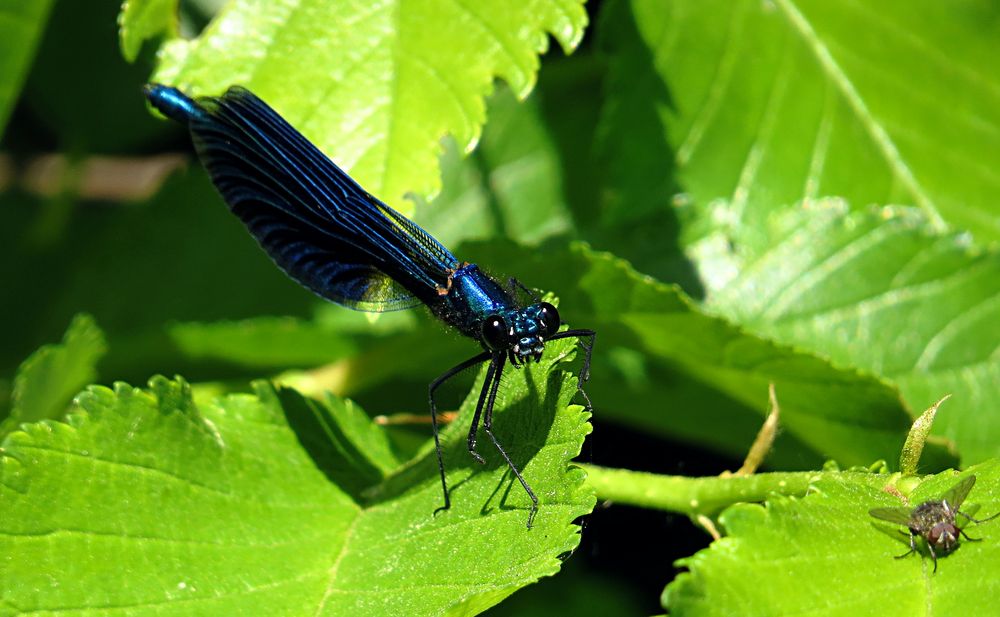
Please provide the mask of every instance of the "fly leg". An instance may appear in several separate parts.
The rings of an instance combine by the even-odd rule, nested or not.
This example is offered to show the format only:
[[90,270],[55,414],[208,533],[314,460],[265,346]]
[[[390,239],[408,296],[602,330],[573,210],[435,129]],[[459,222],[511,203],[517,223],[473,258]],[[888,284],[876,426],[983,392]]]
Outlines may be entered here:
[[956,513],[959,514],[968,520],[974,523],[979,524],[989,521],[1000,516],[1000,511],[986,518],[982,519],[977,519],[970,516],[959,510],[956,510]]
[[[906,557],[913,553],[917,552],[917,548],[915,540],[915,535],[911,532],[909,532],[909,540],[910,550],[903,554],[893,557],[896,559],[901,559]],[[901,534],[905,532],[900,531]]]
[[[959,514],[968,520],[974,523],[979,524],[989,521],[1000,515],[1000,512],[994,514],[984,519],[976,519],[956,509],[956,513]],[[958,527],[958,531],[963,538],[969,541],[982,541],[982,538],[973,538],[967,535],[967,533],[962,529]]]

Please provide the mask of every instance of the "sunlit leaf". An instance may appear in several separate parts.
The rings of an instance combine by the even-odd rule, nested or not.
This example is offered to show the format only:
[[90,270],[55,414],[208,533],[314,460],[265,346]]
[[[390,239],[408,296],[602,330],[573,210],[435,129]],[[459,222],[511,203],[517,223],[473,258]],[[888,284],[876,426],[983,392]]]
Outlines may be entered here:
[[[813,355],[769,342],[705,312],[676,288],[640,274],[616,257],[578,246],[569,251],[530,252],[510,246],[507,251],[481,250],[484,264],[501,264],[518,272],[530,272],[529,285],[558,292],[560,313],[571,326],[593,328],[599,332],[597,345],[600,355],[617,346],[640,352],[641,357],[669,370],[652,394],[631,414],[642,414],[666,430],[683,430],[684,436],[717,444],[726,440],[740,457],[746,450],[766,412],[768,383],[774,382],[781,406],[783,432],[824,456],[835,458],[846,464],[868,464],[877,459],[896,460],[911,422],[895,391],[881,381],[852,370],[842,370]],[[693,409],[670,398],[674,381],[695,381],[747,406],[739,411],[754,410],[757,415],[739,421],[733,420],[734,405],[719,407],[689,399]],[[607,383],[604,397],[593,400],[599,414],[602,407],[632,407],[636,402],[627,395],[629,383],[620,381],[617,388]],[[750,431],[740,437],[740,447],[736,450],[733,430],[737,425]],[[595,376],[611,368],[599,357],[592,371]]]
[[[810,0],[672,2],[639,0],[618,3],[602,25],[605,43],[611,52],[611,89],[605,116],[605,149],[623,210],[668,205],[677,190],[700,208],[702,218],[712,215],[706,208],[716,200],[731,202],[722,219],[710,224],[754,229],[777,207],[826,196],[842,197],[855,209],[874,203],[918,206],[937,230],[946,225],[971,231],[985,243],[1000,238],[1000,219],[995,214],[995,197],[1000,188],[1000,113],[997,64],[991,60],[1000,54],[996,7],[977,0],[949,2],[897,0],[875,3]],[[689,238],[698,238],[703,230],[691,228]]]
[[[936,574],[930,556],[910,555],[904,559],[892,558],[909,550],[907,535],[892,525],[873,519],[868,513],[870,508],[904,505],[900,498],[864,485],[824,479],[814,485],[814,492],[803,498],[775,497],[764,505],[737,505],[724,512],[720,519],[726,536],[705,550],[678,563],[690,571],[682,574],[664,591],[663,602],[673,615],[700,616],[751,614],[877,615],[906,617],[916,614],[981,614],[984,600],[1000,592],[1000,527],[992,522],[965,526],[969,534],[982,542],[963,541],[953,553],[940,558]],[[1000,510],[1000,464],[991,461],[962,473],[976,475],[978,481],[968,500],[990,514]],[[939,498],[959,477],[952,471],[926,479],[908,498],[912,505]]]
[[289,121],[350,172],[368,190],[401,210],[409,210],[402,200],[404,193],[433,194],[439,187],[437,160],[442,136],[453,135],[463,150],[474,146],[485,118],[483,98],[490,90],[495,77],[503,78],[520,98],[526,96],[535,82],[539,54],[547,49],[550,32],[568,52],[580,42],[587,19],[579,0],[538,0],[516,3],[498,2],[417,3],[396,1],[380,4],[282,0],[276,1],[234,0],[224,7],[201,35],[193,40],[172,39],[163,46],[155,81],[177,85],[194,94],[218,94],[232,84],[245,85],[282,113]]
[[710,291],[708,308],[769,337],[824,354],[840,365],[859,367],[897,382],[913,410],[922,410],[947,393],[953,395],[935,419],[934,433],[954,440],[968,463],[1000,455],[1000,424],[993,414],[983,412],[994,406],[1000,369],[995,353],[1000,336],[1000,259],[995,252],[976,250],[963,235],[935,233],[918,213],[900,208],[849,214],[837,203],[772,217],[770,225],[758,231],[767,248],[707,256],[703,263],[727,266],[741,274]]
[[[452,510],[433,515],[442,498],[433,448],[399,468],[383,434],[358,410],[333,399],[325,404],[259,383],[253,395],[231,395],[212,405],[195,406],[185,383],[155,377],[146,391],[119,384],[112,390],[95,386],[79,397],[80,410],[63,423],[33,423],[7,437],[0,452],[0,554],[19,556],[0,565],[5,590],[0,606],[5,612],[82,610],[107,615],[123,606],[169,614],[385,614],[430,615],[477,612],[560,567],[559,557],[577,546],[579,528],[571,523],[594,505],[580,471],[567,467],[589,429],[585,412],[566,405],[575,392],[575,377],[551,368],[573,348],[569,341],[556,345],[547,360],[511,375],[499,392],[494,429],[542,500],[534,529],[526,529],[528,499],[495,450],[483,443],[484,468],[473,462],[466,449],[461,419],[445,432],[446,460],[451,486]],[[466,424],[478,391],[462,407]]]
[[119,17],[119,36],[123,56],[130,62],[135,60],[138,55],[144,41],[159,35],[170,35],[177,36],[178,32],[177,0],[126,0],[122,5]]

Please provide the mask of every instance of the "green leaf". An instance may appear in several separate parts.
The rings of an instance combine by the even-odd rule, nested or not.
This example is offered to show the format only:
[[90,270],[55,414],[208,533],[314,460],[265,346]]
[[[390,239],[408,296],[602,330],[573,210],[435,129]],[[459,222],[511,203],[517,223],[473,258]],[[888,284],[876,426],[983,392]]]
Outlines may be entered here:
[[44,29],[52,4],[52,0],[34,0],[27,2],[20,0],[0,0],[0,135],[1,135],[25,79],[39,39]]
[[415,318],[412,312],[397,312],[380,315],[373,324],[369,314],[348,310],[328,304],[318,306],[316,319],[308,320],[291,317],[258,317],[236,321],[174,323],[168,327],[168,334],[182,353],[192,358],[222,360],[243,366],[265,368],[280,368],[310,366],[331,362],[355,355],[367,340],[412,329]]
[[559,557],[577,546],[579,528],[571,523],[595,503],[580,471],[567,467],[589,429],[588,415],[567,404],[575,392],[575,377],[554,369],[573,349],[572,341],[553,345],[543,362],[511,374],[499,392],[494,429],[542,500],[533,530],[525,529],[528,499],[493,448],[480,446],[487,463],[482,468],[467,455],[464,435],[478,390],[463,404],[462,419],[445,430],[445,457],[451,489],[452,509],[433,515],[442,502],[434,449],[388,473],[396,465],[383,434],[348,404],[311,401],[260,383],[253,395],[230,395],[213,405],[195,406],[186,384],[155,377],[146,391],[118,383],[114,391],[96,386],[79,398],[81,411],[70,416],[69,423],[35,423],[7,437],[0,454],[0,554],[19,556],[0,563],[5,590],[0,613],[78,609],[95,615],[128,610],[181,614],[471,614],[491,606],[520,587],[559,570]]
[[[812,493],[803,498],[774,497],[765,506],[744,504],[729,508],[719,517],[727,535],[704,551],[677,563],[689,569],[666,588],[662,601],[672,615],[795,614],[908,616],[918,614],[981,614],[984,598],[991,598],[999,591],[996,573],[1000,571],[1000,527],[993,523],[966,526],[967,532],[983,542],[963,541],[953,553],[940,558],[936,575],[930,558],[914,555],[898,560],[892,558],[907,551],[909,542],[898,526],[885,525],[867,514],[872,507],[905,505],[898,498],[860,483],[830,479],[817,482]],[[978,481],[965,504],[980,505],[986,515],[1000,510],[1000,464],[994,460],[961,473],[962,477],[975,473]],[[908,497],[911,505],[938,498],[960,478],[952,471],[925,479]]]
[[[672,2],[637,0],[617,4],[601,25],[611,56],[611,88],[606,110],[604,150],[619,197],[618,210],[670,205],[674,192],[700,207],[699,218],[712,219],[714,200],[733,202],[724,214],[730,228],[756,228],[776,206],[829,196],[843,197],[855,209],[874,203],[918,206],[937,230],[944,225],[969,230],[985,243],[1000,239],[1000,219],[994,213],[1000,185],[1000,112],[996,58],[1000,55],[1000,41],[994,5],[976,0],[950,2],[895,0],[873,4],[809,0]],[[688,237],[699,237],[698,229],[687,229]]]
[[135,61],[145,40],[161,35],[171,35],[176,38],[179,34],[178,9],[177,0],[124,0],[119,17],[119,33],[122,55],[130,62]]
[[442,161],[443,191],[425,208],[419,201],[415,220],[447,246],[456,247],[460,241],[498,236],[510,237],[527,244],[536,244],[546,238],[569,231],[573,225],[564,191],[564,171],[537,92],[521,103],[509,88],[500,87],[488,100],[489,123],[484,126],[482,137],[475,151],[465,158],[460,157],[456,144],[450,142]]
[[535,0],[513,4],[501,1],[417,4],[397,1],[379,5],[332,5],[322,0],[283,0],[267,3],[232,0],[198,38],[191,40],[172,39],[163,46],[155,81],[179,85],[194,94],[217,94],[234,83],[251,88],[356,178],[365,188],[402,211],[401,197],[406,193],[433,194],[439,187],[437,165],[441,137],[451,133],[464,151],[474,146],[485,118],[483,100],[496,76],[503,78],[522,99],[533,87],[539,54],[548,48],[547,32],[556,37],[566,51],[572,50],[582,37],[587,18],[579,0]]
[[[896,461],[912,421],[895,389],[878,379],[847,369],[840,369],[811,354],[769,342],[707,313],[676,289],[639,274],[620,259],[577,245],[568,250],[561,244],[530,250],[504,242],[468,244],[467,251],[482,267],[502,278],[509,273],[529,273],[522,281],[532,287],[560,294],[559,314],[573,327],[593,328],[599,333],[588,391],[601,419],[623,422],[658,434],[692,441],[741,458],[758,431],[766,411],[768,383],[775,382],[782,411],[782,428],[771,463],[784,468],[807,468],[831,457],[846,465],[867,464],[879,459]],[[406,378],[420,385],[469,353],[469,341],[444,335],[427,319],[411,332],[366,342],[359,354],[336,364],[336,381],[325,386],[360,395],[385,396],[386,385]],[[927,469],[940,469],[957,463],[940,444],[928,444],[922,465]]]
[[[698,271],[709,309],[758,334],[827,357],[837,366],[857,368],[897,383],[911,411],[922,410],[949,392],[956,396],[938,419],[934,432],[955,442],[968,463],[999,455],[996,423],[982,422],[1000,366],[992,355],[1000,330],[996,314],[996,256],[969,243],[969,237],[943,234],[940,223],[968,227],[985,239],[995,238],[1000,229],[990,212],[997,177],[984,171],[999,162],[997,132],[972,130],[969,123],[1000,127],[998,107],[986,101],[991,72],[973,50],[997,47],[971,2],[942,14],[928,3],[883,3],[875,14],[859,5],[781,2],[771,8],[747,2],[726,4],[720,30],[720,4],[673,4],[665,10],[644,1],[620,6],[608,16],[613,82],[638,81],[644,88],[615,88],[606,112],[606,154],[619,169],[612,174],[624,206],[664,207],[674,191],[675,209],[684,222],[683,242]],[[841,195],[853,213],[824,212],[824,195]],[[935,52],[941,33],[961,28],[963,43]],[[871,213],[869,203],[901,203],[918,205],[922,216],[896,208]],[[662,171],[628,168],[641,147],[655,149],[642,159]],[[639,132],[661,136],[637,144]],[[807,206],[805,213],[786,206],[801,202]]]
[[755,332],[798,347],[815,350],[841,366],[859,367],[897,382],[912,410],[923,410],[947,393],[954,395],[935,420],[934,433],[955,441],[967,464],[1000,455],[1000,420],[982,412],[993,404],[1000,366],[995,354],[1000,333],[1000,255],[970,247],[967,236],[935,233],[918,213],[908,209],[893,208],[845,214],[843,204],[834,202],[773,216],[768,227],[757,230],[765,240],[758,251],[750,247],[735,253],[721,251],[704,259],[702,265],[715,272],[738,271],[740,275],[729,280],[714,279],[707,306]]
[[[513,246],[504,251],[475,250],[485,256],[481,264],[502,264],[512,272],[531,272],[530,285],[559,292],[561,316],[574,327],[594,328],[598,333],[597,354],[620,347],[637,352],[652,363],[670,368],[667,382],[658,386],[659,401],[651,395],[641,412],[668,431],[681,425],[685,438],[719,444],[721,434],[730,434],[733,417],[727,414],[733,407],[717,409],[694,399],[695,408],[680,407],[670,397],[672,382],[693,380],[706,385],[755,411],[752,422],[737,422],[750,431],[738,440],[728,440],[734,455],[743,456],[766,412],[768,384],[774,381],[781,409],[783,431],[814,451],[848,465],[867,464],[876,459],[896,460],[912,420],[904,409],[895,390],[879,380],[852,370],[842,370],[811,354],[772,343],[705,312],[678,289],[640,274],[620,259],[576,245],[572,250],[524,251]],[[617,389],[608,388],[603,396],[593,399],[597,412],[603,414],[606,407],[631,406],[635,401],[621,393],[628,384],[619,380]],[[610,367],[602,354],[597,357],[592,372],[594,381]]]
[[76,316],[67,330],[61,344],[42,346],[20,366],[14,381],[10,414],[0,425],[0,437],[10,432],[19,424],[47,419],[59,419],[63,417],[73,396],[96,378],[96,363],[104,355],[106,348],[103,334],[89,315],[81,314]]
[[314,365],[351,355],[357,349],[351,340],[336,332],[317,327],[308,321],[290,317],[260,317],[236,322],[227,321],[206,323],[194,322],[179,323],[169,326],[169,333],[181,352],[193,358],[205,358],[220,359],[246,366],[267,368],[302,365]]
[[[521,247],[493,243],[468,246],[468,253],[481,257],[480,264],[498,274],[529,272],[528,285],[562,293],[561,314],[572,326],[596,328],[599,338],[589,391],[603,419],[616,419],[663,435],[692,440],[737,457],[744,455],[765,413],[768,382],[775,381],[782,410],[782,430],[771,464],[797,468],[833,457],[846,465],[865,464],[878,459],[895,461],[912,421],[894,389],[872,377],[837,368],[810,354],[778,346],[708,315],[676,290],[639,274],[612,256],[579,248],[529,251]],[[469,351],[468,341],[445,336],[424,316],[413,330],[356,342],[359,354],[340,357],[330,371],[306,375],[308,382],[318,378],[322,387],[348,393],[385,393],[387,384],[405,378],[420,383],[435,375],[427,367],[448,367]],[[929,444],[923,468],[938,469],[956,462],[939,445]],[[297,376],[287,376],[284,381],[315,391]],[[220,324],[221,331],[207,325],[204,333],[240,329]],[[410,402],[409,410],[422,411],[422,403]],[[288,338],[308,338],[308,329]],[[284,342],[274,337],[278,349],[284,349]],[[251,346],[249,340],[229,350]],[[339,336],[336,326],[327,336]]]
[[318,467],[340,488],[347,492],[357,501],[363,490],[376,484],[401,464],[391,448],[385,432],[378,426],[353,402],[326,394],[321,402],[307,398],[292,389],[282,388],[277,395],[289,426]]

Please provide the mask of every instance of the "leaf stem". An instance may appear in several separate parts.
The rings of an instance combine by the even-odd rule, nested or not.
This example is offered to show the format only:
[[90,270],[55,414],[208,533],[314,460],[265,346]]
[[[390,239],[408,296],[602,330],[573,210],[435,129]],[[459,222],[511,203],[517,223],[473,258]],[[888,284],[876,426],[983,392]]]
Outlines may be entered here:
[[769,495],[804,496],[810,485],[821,479],[837,479],[881,488],[889,483],[893,476],[856,471],[824,471],[763,473],[746,476],[723,476],[695,477],[673,476],[579,464],[588,473],[587,482],[595,489],[598,499],[624,504],[691,515],[713,515],[735,503],[764,501]]

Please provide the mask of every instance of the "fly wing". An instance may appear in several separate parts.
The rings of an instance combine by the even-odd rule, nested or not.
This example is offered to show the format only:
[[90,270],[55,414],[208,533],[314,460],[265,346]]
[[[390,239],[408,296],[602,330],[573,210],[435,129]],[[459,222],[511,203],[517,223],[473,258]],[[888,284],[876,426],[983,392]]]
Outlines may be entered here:
[[870,509],[869,513],[872,517],[886,521],[906,526],[909,526],[911,515],[911,509],[904,507],[898,506],[896,507],[887,507]]
[[435,298],[439,288],[447,285],[449,271],[459,264],[451,253],[416,225],[372,196],[259,98],[243,88],[232,87],[222,97],[201,99],[197,102],[205,112],[191,116],[188,123],[196,148],[214,183],[233,212],[240,217],[260,245],[288,275],[321,296],[353,308],[370,311],[384,311],[410,307]]
[[945,500],[952,510],[958,510],[964,502],[976,482],[976,475],[969,475],[961,480],[944,494],[941,498],[944,502]]

